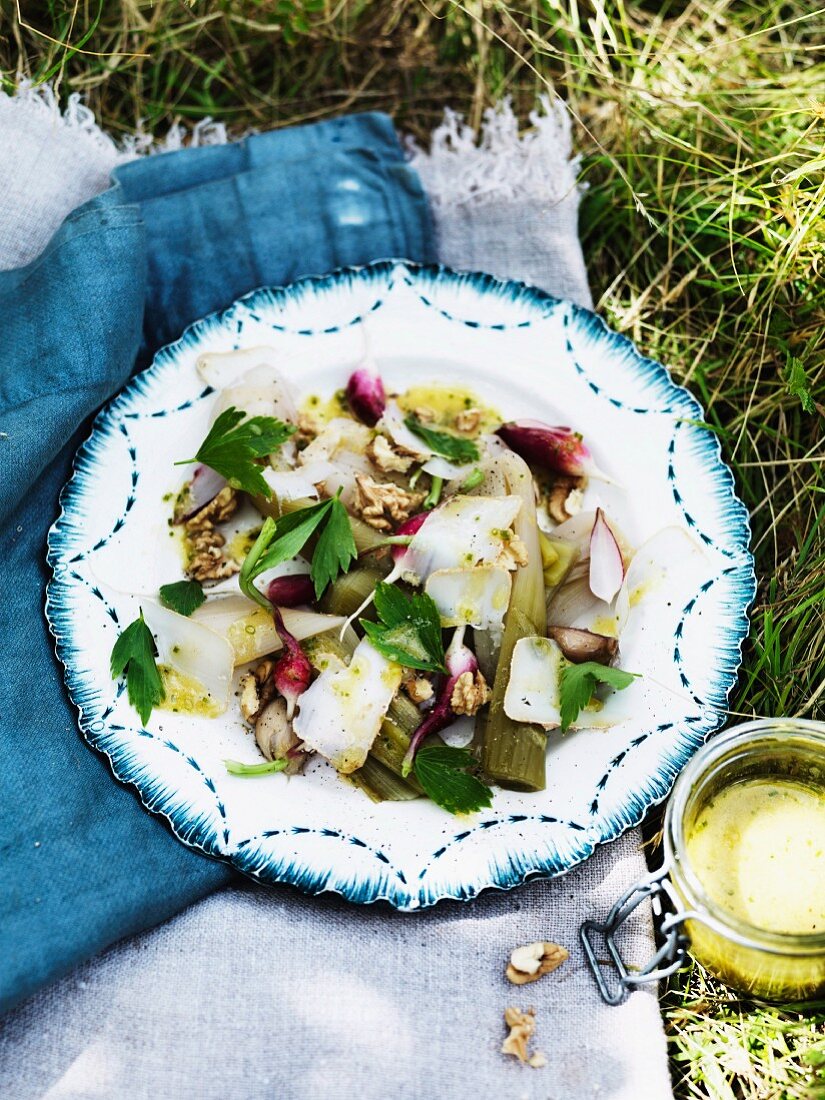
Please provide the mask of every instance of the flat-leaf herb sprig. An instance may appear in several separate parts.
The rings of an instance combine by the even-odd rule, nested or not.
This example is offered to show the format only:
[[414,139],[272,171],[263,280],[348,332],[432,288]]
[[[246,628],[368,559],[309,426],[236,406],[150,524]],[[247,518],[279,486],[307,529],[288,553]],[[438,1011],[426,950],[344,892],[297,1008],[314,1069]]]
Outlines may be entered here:
[[185,465],[196,461],[209,467],[225,478],[232,487],[267,499],[271,498],[271,491],[256,460],[272,454],[295,432],[296,428],[273,417],[263,416],[247,417],[243,411],[231,406],[217,417],[194,458],[180,461],[174,465]]
[[566,733],[582,709],[589,704],[598,683],[604,683],[617,690],[626,689],[639,675],[616,668],[599,664],[595,662],[584,662],[579,664],[567,663],[562,672],[560,684],[560,705],[561,731]]
[[437,745],[421,747],[415,757],[414,768],[415,775],[425,792],[436,804],[453,814],[468,814],[492,806],[492,791],[468,770],[476,765],[470,750]]
[[177,613],[188,617],[205,602],[205,596],[201,584],[193,580],[183,580],[160,586],[159,591],[160,601],[163,606]]
[[459,465],[479,461],[480,456],[478,446],[470,439],[464,438],[434,429],[421,422],[417,417],[410,415],[405,418],[404,422],[405,426],[422,440],[432,452],[445,458],[449,461]]
[[361,618],[360,624],[371,643],[382,655],[407,667],[423,671],[442,672],[446,670],[440,618],[437,606],[427,593],[418,593],[408,596],[394,585],[381,581],[376,585],[374,601],[380,622],[376,623]]
[[155,659],[155,645],[153,636],[144,619],[141,608],[138,618],[128,625],[118,638],[112,650],[110,664],[112,679],[118,679],[125,674],[129,701],[135,708],[145,726],[154,707],[160,704],[165,698],[165,690]]
[[318,538],[312,555],[310,573],[317,599],[340,572],[346,573],[358,555],[348,514],[341,501],[339,492],[335,497],[281,516],[277,520],[267,517],[258,537],[245,558],[239,577],[240,588],[250,599],[271,611],[271,604],[253,583],[255,578],[265,571],[293,558],[300,553],[310,538],[317,532]]

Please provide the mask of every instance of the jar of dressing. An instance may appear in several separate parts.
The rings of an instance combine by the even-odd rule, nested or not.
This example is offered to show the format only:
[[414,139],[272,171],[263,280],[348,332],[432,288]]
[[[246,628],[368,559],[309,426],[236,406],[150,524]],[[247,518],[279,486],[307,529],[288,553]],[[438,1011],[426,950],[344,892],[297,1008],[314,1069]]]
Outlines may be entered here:
[[[825,994],[825,723],[790,719],[760,719],[732,728],[701,747],[678,778],[666,811],[664,827],[664,866],[619,899],[604,922],[588,921],[581,926],[580,939],[602,996],[608,1003],[619,1003],[630,988],[664,977],[685,965],[687,952],[726,984],[755,998],[783,1002],[815,999]],[[622,959],[615,935],[643,899],[651,898],[663,945],[640,971],[630,972]],[[599,962],[595,945],[601,937],[616,972],[611,983]]]

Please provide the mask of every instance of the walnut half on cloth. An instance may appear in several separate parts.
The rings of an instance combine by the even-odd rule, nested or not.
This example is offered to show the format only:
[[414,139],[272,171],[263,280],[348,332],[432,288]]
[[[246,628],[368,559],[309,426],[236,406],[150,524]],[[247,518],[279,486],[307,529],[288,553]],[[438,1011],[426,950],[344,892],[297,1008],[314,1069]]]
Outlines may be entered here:
[[501,1053],[516,1057],[523,1063],[529,1065],[533,1068],[541,1068],[546,1065],[546,1056],[540,1052],[528,1053],[527,1046],[535,1030],[535,1010],[530,1008],[526,1012],[514,1007],[508,1007],[504,1012],[505,1024],[510,1030],[501,1047]]
[[539,941],[517,948],[511,954],[505,975],[512,984],[520,985],[535,981],[558,968],[569,956],[568,951],[560,945],[545,941]]

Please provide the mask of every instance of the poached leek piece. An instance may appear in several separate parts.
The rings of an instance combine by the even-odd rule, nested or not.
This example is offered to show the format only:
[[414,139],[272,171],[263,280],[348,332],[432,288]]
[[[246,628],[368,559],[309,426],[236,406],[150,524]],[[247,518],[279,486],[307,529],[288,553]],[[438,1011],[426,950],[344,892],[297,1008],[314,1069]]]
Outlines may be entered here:
[[581,432],[568,427],[527,421],[507,421],[466,389],[439,384],[389,394],[374,363],[361,363],[333,396],[296,394],[268,348],[201,356],[197,370],[217,392],[210,427],[193,458],[178,461],[188,472],[172,503],[169,525],[183,547],[182,576],[170,577],[116,642],[110,666],[145,724],[156,707],[212,718],[235,705],[262,753],[259,765],[225,762],[232,775],[296,775],[314,753],[376,801],[428,797],[450,813],[470,813],[491,804],[491,784],[525,792],[545,789],[548,730],[607,729],[617,721],[609,697],[632,684],[637,674],[619,668],[621,632],[635,602],[630,568],[634,554],[614,516],[586,508],[589,479],[604,479]]

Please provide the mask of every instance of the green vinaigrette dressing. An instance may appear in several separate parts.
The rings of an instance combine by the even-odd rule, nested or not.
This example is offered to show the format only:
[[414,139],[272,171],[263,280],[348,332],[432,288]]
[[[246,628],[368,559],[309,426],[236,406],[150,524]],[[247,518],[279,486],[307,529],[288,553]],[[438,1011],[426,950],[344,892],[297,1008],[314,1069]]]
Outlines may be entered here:
[[160,709],[210,718],[218,717],[226,707],[220,705],[206,690],[200,682],[169,665],[160,664],[158,668],[164,688],[165,696],[162,702],[158,705]]
[[822,791],[783,779],[751,779],[739,781],[716,794],[692,822],[686,837],[686,856],[708,896],[721,908],[755,928],[778,933],[802,935],[825,932],[825,797]]
[[[502,422],[500,414],[493,408],[484,404],[469,388],[455,385],[447,386],[434,383],[410,387],[404,392],[392,395],[403,413],[407,415],[415,415],[423,410],[427,413],[427,425],[439,429],[456,430],[456,417],[475,409],[479,415],[473,427],[463,433],[469,438],[481,433],[495,430]],[[326,400],[317,394],[311,394],[305,398],[300,407],[301,412],[306,413],[321,426],[334,418],[351,416],[345,400],[344,391],[339,390]]]

